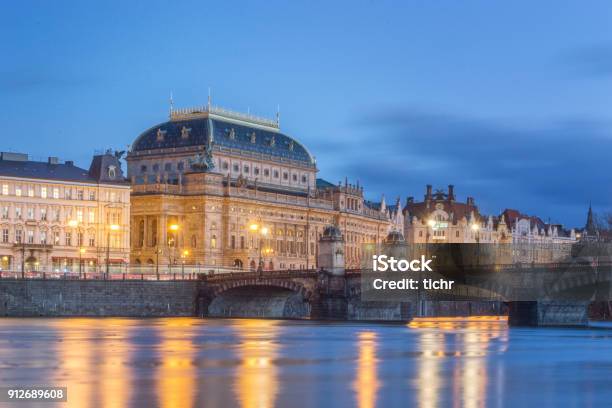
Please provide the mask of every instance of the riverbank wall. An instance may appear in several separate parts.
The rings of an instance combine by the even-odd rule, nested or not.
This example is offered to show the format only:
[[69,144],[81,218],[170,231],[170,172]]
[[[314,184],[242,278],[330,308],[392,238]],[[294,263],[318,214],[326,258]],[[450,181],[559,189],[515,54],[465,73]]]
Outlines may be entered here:
[[14,280],[2,279],[0,283],[0,316],[22,317],[31,316],[47,316],[51,317],[68,316],[112,316],[135,317],[189,316],[194,315],[198,286],[198,281],[143,281],[135,280],[127,281],[97,280]]

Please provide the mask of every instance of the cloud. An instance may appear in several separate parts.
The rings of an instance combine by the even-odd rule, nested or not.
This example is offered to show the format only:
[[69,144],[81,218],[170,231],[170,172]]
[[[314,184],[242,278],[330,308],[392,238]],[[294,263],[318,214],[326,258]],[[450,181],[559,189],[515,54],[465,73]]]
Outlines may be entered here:
[[344,173],[359,178],[369,191],[375,194],[386,193],[387,197],[420,195],[426,183],[442,188],[449,184],[455,184],[458,192],[464,196],[475,196],[483,209],[495,213],[506,207],[516,207],[521,210],[576,225],[581,223],[589,201],[601,207],[612,208],[612,140],[606,123],[582,119],[563,120],[541,124],[531,123],[525,120],[489,120],[409,108],[394,108],[363,116],[354,123],[350,141],[345,143],[354,146],[343,153],[343,160],[337,160],[330,170],[341,178]]
[[574,49],[561,54],[559,59],[561,63],[569,67],[573,74],[584,77],[600,78],[604,78],[612,76],[612,44],[598,44]]

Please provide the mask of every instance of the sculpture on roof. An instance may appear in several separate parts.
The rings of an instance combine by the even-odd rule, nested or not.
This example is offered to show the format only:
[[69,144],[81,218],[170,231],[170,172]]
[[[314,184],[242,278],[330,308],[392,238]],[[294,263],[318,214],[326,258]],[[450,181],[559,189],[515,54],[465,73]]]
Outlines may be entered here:
[[202,172],[209,171],[214,169],[214,163],[212,159],[212,142],[209,142],[207,148],[202,152],[198,152],[194,157],[189,159],[189,163],[190,167],[193,171],[198,171]]

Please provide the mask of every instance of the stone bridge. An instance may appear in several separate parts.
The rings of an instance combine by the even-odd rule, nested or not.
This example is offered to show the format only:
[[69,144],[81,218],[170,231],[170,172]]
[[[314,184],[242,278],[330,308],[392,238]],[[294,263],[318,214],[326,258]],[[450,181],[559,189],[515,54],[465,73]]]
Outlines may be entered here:
[[[568,324],[570,320],[585,319],[587,303],[595,300],[611,298],[612,270],[609,265],[578,264],[555,264],[524,267],[511,266],[504,268],[483,266],[469,270],[458,283],[453,291],[437,291],[396,301],[374,301],[362,296],[361,270],[348,270],[334,273],[323,270],[294,270],[249,272],[213,275],[204,277],[198,290],[196,308],[198,316],[225,317],[308,318],[354,320],[408,320],[414,315],[420,315],[429,308],[439,310],[437,303],[448,301],[473,302],[469,306],[469,310],[493,311],[499,314],[502,302],[509,306],[511,322],[531,324],[538,319],[534,315],[547,315],[550,322],[557,320],[561,324]],[[491,302],[496,302],[499,306],[491,306]],[[551,318],[555,314],[566,315]]]
[[286,271],[263,271],[213,275],[204,277],[200,286],[196,303],[197,315],[213,317],[255,317],[278,318],[305,318],[339,320],[369,320],[406,321],[410,319],[409,304],[400,302],[362,302],[359,291],[361,274],[359,270],[347,270],[341,275],[336,275],[324,270],[288,270]]

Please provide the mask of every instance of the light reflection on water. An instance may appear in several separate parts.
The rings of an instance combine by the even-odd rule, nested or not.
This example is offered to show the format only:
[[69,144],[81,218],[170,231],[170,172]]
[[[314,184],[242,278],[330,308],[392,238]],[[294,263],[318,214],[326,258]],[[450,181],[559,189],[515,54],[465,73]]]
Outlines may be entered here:
[[186,318],[160,319],[0,319],[0,386],[49,384],[68,387],[69,407],[115,407],[138,406],[183,407],[196,406],[260,408],[278,406],[358,406],[364,408],[379,406],[463,406],[468,407],[524,405],[595,405],[609,401],[612,387],[612,332],[604,330],[538,329],[508,329],[505,321],[488,318],[456,319],[418,319],[407,325],[387,325],[260,320],[205,320]]

